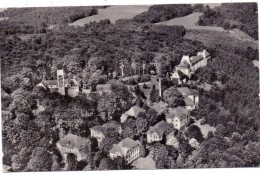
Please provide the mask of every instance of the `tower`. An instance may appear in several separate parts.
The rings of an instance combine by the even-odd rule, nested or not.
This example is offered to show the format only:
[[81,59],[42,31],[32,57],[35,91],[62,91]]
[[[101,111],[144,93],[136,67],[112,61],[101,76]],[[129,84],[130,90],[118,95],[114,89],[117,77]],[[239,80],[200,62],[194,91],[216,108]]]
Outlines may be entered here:
[[62,70],[57,70],[57,77],[58,87],[58,91],[61,95],[65,95],[65,90],[64,75],[64,71]]
[[162,99],[162,94],[161,81],[161,77],[159,77],[159,95]]

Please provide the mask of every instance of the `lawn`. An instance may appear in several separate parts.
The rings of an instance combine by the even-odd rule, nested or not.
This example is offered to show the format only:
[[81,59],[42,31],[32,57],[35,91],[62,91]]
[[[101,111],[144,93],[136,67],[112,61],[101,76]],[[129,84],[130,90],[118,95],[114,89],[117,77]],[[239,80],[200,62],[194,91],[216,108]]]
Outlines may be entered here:
[[149,5],[143,6],[139,5],[135,6],[133,5],[130,5],[126,6],[111,6],[104,9],[98,9],[98,15],[96,15],[84,18],[76,21],[70,24],[71,25],[84,26],[84,25],[94,21],[99,22],[100,20],[109,19],[111,23],[115,23],[118,19],[130,19],[139,14],[148,10],[150,6]]
[[208,124],[201,125],[201,119],[197,120],[196,120],[194,124],[195,125],[197,125],[201,130],[203,136],[205,139],[208,135],[208,134],[210,131],[214,133],[216,130],[216,128],[212,126],[211,126]]

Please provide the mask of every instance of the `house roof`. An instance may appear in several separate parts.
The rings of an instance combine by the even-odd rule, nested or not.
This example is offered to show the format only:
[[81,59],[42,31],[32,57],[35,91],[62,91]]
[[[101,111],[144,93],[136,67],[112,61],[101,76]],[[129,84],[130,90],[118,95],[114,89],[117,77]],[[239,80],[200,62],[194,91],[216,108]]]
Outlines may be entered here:
[[199,54],[200,55],[194,56],[193,55],[190,59],[192,65],[196,64],[198,62],[203,59],[203,56]]
[[99,84],[96,86],[96,90],[99,91],[111,90],[111,84]]
[[190,89],[187,87],[181,87],[176,89],[183,95],[191,95],[198,94],[198,91],[195,89]]
[[80,150],[84,148],[85,147],[90,144],[90,143],[89,139],[84,138],[70,133],[68,134],[59,140],[60,145],[64,147],[71,148],[76,148]]
[[145,112],[145,110],[137,106],[135,106],[131,107],[127,112],[126,110],[125,114],[133,117],[137,117],[137,115],[141,112]]
[[104,134],[106,134],[108,128],[117,128],[121,126],[120,123],[113,122],[109,122],[105,124],[101,126],[102,125],[97,125],[91,128],[92,129],[96,131],[101,132]]
[[163,120],[161,121],[154,126],[152,128],[151,126],[147,133],[150,134],[151,134],[155,133],[159,135],[159,137],[162,137],[164,133],[164,132],[168,132],[169,130],[173,129],[173,125],[169,123],[168,124],[167,122]]
[[44,85],[58,85],[58,81],[56,80],[43,80],[42,83]]
[[134,147],[140,145],[140,143],[137,139],[136,141],[132,139],[127,137],[117,144],[114,144],[112,149],[108,152],[113,153],[114,153],[118,152],[123,155],[127,155],[122,151],[122,148],[132,149]]
[[183,95],[188,95],[192,94],[189,88],[185,87],[181,87],[176,89]]
[[189,63],[185,60],[182,62],[181,61],[179,65],[176,66],[183,68],[189,68],[190,67]]
[[173,109],[171,107],[169,110],[168,115],[167,113],[166,118],[174,118],[176,116],[181,118],[182,119],[181,117],[188,115],[188,110],[183,107],[179,106],[178,107]]
[[162,101],[160,101],[155,103],[150,107],[154,109],[159,113],[164,112],[166,109],[167,111],[168,105],[168,104]]
[[184,101],[186,106],[194,106],[195,105],[191,99],[187,97],[184,97]]

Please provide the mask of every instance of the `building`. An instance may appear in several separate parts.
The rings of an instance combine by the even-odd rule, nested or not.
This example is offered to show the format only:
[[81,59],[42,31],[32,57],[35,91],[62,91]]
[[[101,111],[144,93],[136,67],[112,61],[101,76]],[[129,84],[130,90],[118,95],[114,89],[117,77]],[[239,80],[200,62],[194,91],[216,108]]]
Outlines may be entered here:
[[167,123],[172,123],[175,129],[180,130],[180,128],[188,122],[188,110],[184,108],[179,106],[179,107],[172,109],[170,108],[167,114],[166,115],[166,119]]
[[52,92],[57,92],[61,94],[62,95],[67,95],[73,97],[79,96],[78,95],[80,91],[81,81],[82,80],[73,75],[73,78],[65,79],[65,75],[64,70],[57,70],[57,80],[43,80],[36,86],[41,86],[46,89],[49,89],[51,93]]
[[96,93],[95,92],[100,94],[101,95],[104,93],[110,93],[111,91],[111,84],[99,84],[97,85],[96,86],[96,91],[94,91],[91,89],[87,89],[85,85],[83,85],[83,87],[82,92],[88,95],[88,94],[92,93]]
[[89,139],[88,139],[72,134],[69,133],[58,141],[56,144],[57,147],[61,154],[62,154],[65,158],[67,154],[71,153],[77,156],[77,161],[86,160],[88,157],[90,150],[90,143]]
[[145,112],[145,110],[137,106],[134,106],[132,107],[127,111],[123,114],[121,115],[120,119],[121,123],[124,123],[128,118],[129,117],[137,118],[137,115],[141,112]]
[[190,57],[186,55],[183,56],[180,63],[175,67],[175,71],[172,74],[171,79],[178,79],[178,83],[180,84],[188,82],[186,78],[182,79],[180,79],[181,75],[179,74],[181,73],[190,79],[192,74],[194,74],[197,69],[203,67],[205,67],[207,64],[208,59],[210,59],[211,58],[209,53],[205,50],[201,51],[203,52],[199,52],[198,51],[197,56],[192,56]]
[[148,132],[147,133],[147,143],[153,143],[151,142],[161,141],[163,138],[164,135],[166,139],[166,136],[170,134],[172,131],[173,133],[173,125],[164,121],[162,121],[158,123],[154,126],[149,128]]
[[185,108],[189,110],[193,110],[198,106],[199,100],[199,94],[197,90],[195,89],[190,89],[186,87],[179,87],[181,88],[177,88],[177,89],[181,94],[184,98],[185,106]]
[[112,148],[109,152],[109,155],[112,160],[118,157],[123,157],[125,160],[127,164],[128,164],[134,161],[139,158],[140,154],[140,148],[141,144],[140,143],[138,140],[135,141],[129,138],[126,138],[117,144],[114,144]]
[[100,144],[106,137],[109,129],[113,129],[120,134],[122,133],[122,128],[120,123],[112,122],[108,123],[107,123],[101,126],[99,125],[95,126],[91,128],[90,127],[91,137],[92,137],[96,138],[98,142],[99,147],[100,145]]

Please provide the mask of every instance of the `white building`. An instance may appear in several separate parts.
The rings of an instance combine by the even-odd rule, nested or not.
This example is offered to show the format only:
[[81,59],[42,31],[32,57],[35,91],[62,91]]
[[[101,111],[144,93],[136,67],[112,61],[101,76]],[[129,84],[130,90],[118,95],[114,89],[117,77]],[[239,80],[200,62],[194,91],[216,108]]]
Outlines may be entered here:
[[122,157],[125,158],[126,163],[128,164],[132,162],[140,157],[140,147],[141,145],[139,141],[137,140],[135,141],[129,138],[124,138],[120,143],[116,144],[114,144],[112,149],[109,151],[109,155],[112,160],[118,157]]
[[100,143],[106,138],[108,129],[113,129],[120,134],[122,133],[122,128],[120,124],[121,123],[111,122],[109,123],[107,123],[101,126],[99,125],[95,126],[91,128],[90,127],[91,137],[92,137],[96,138],[98,142],[99,147],[100,145]]
[[41,86],[46,89],[49,89],[51,93],[52,92],[56,92],[55,91],[61,94],[62,95],[67,95],[73,97],[79,96],[78,95],[80,91],[80,85],[81,79],[80,79],[75,76],[72,77],[74,78],[69,79],[65,79],[65,74],[63,70],[57,70],[57,80],[41,80],[43,81],[36,86]]
[[188,77],[189,79],[193,73],[194,74],[197,69],[203,67],[205,67],[207,64],[208,59],[210,59],[211,58],[209,53],[205,50],[201,51],[203,52],[199,52],[198,51],[197,56],[188,57],[190,56],[184,55],[182,58],[180,64],[175,67],[175,71],[172,74],[171,79],[178,79],[178,83],[180,84],[188,82],[187,81],[187,79],[180,79],[180,73],[182,73]]
[[188,122],[188,110],[184,108],[179,106],[179,107],[172,109],[170,108],[167,114],[166,115],[166,119],[167,123],[172,123],[175,129],[180,130],[180,128]]
[[82,137],[76,136],[78,135],[70,134],[70,133],[68,134],[59,140],[56,144],[57,147],[61,154],[62,154],[65,158],[67,154],[72,153],[77,156],[77,161],[79,161],[87,159],[90,151],[90,142],[89,140]]
[[181,87],[176,89],[181,93],[181,95],[184,97],[185,107],[187,110],[194,110],[198,105],[199,101],[199,97],[198,93],[199,94],[197,90],[195,89],[190,89],[186,87]]
[[165,137],[170,134],[173,130],[173,125],[168,123],[164,121],[162,121],[158,123],[154,126],[149,128],[149,129],[147,133],[147,143],[157,142],[162,140],[164,135],[165,135]]

